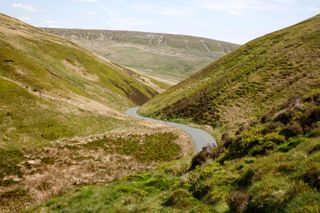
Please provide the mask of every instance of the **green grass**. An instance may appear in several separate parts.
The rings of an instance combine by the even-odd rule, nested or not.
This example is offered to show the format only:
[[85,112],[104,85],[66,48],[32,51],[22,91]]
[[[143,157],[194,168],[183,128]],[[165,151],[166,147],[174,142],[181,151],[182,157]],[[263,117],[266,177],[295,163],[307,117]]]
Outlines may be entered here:
[[[93,51],[118,64],[138,70],[147,75],[161,78],[166,80],[179,81],[184,79],[194,73],[214,60],[237,48],[239,46],[230,43],[201,38],[179,35],[171,35],[163,34],[163,41],[162,45],[160,35],[150,33],[136,32],[108,31],[84,30],[56,29],[44,29],[47,31],[54,34],[62,36],[75,42]],[[206,42],[207,48],[206,47],[202,41]],[[152,40],[150,35],[153,36]],[[112,34],[112,40],[110,38]]]
[[12,183],[12,180],[7,180],[7,181],[3,179],[5,176],[12,175],[17,175],[15,176],[20,177],[22,176],[22,174],[18,165],[23,159],[23,155],[21,151],[19,149],[12,147],[7,147],[6,149],[2,150],[0,150],[0,186],[4,186],[8,185]]
[[[152,173],[146,173],[119,180],[102,187],[84,188],[68,193],[61,197],[54,199],[39,207],[35,211],[43,210],[57,212],[74,212],[79,208],[99,212],[106,210],[113,212],[186,212],[316,212],[320,211],[320,183],[319,179],[320,171],[320,139],[318,134],[309,134],[319,129],[319,114],[314,114],[318,112],[319,102],[319,93],[310,97],[300,97],[298,102],[291,99],[274,109],[246,128],[240,127],[236,134],[231,135],[229,141],[222,139],[218,148],[213,148],[212,153],[219,149],[223,151],[219,155],[191,171],[187,170],[190,166],[190,160],[186,159],[172,162],[161,166]],[[283,135],[283,130],[290,126],[292,122],[296,122],[303,127],[303,131],[296,135]],[[287,118],[280,114],[290,114]],[[147,188],[149,182],[152,188]]]
[[[51,212],[74,212],[78,210],[101,212],[105,210],[111,212],[146,212],[150,211],[157,212],[182,212],[186,211],[217,212],[229,212],[228,202],[229,196],[235,191],[240,190],[249,197],[246,211],[255,212],[315,212],[319,211],[320,199],[320,192],[314,187],[305,182],[304,174],[308,174],[310,165],[319,163],[319,152],[308,155],[306,149],[320,144],[319,138],[309,141],[286,153],[274,153],[260,158],[242,158],[228,162],[223,165],[213,162],[188,173],[184,170],[181,174],[174,175],[168,171],[171,166],[166,166],[167,171],[160,169],[151,173],[146,173],[123,179],[102,187],[87,187],[76,190],[48,202],[37,210],[44,209]],[[250,170],[252,175],[245,175]]]
[[164,119],[177,119],[175,118],[190,120],[195,123],[212,125],[214,127],[224,126],[235,129],[240,125],[256,118],[267,112],[274,106],[283,102],[289,97],[296,95],[303,95],[313,93],[319,91],[319,69],[320,65],[317,59],[320,55],[319,48],[320,17],[317,16],[306,21],[283,30],[269,34],[248,43],[233,52],[204,68],[198,73],[149,101],[140,109],[140,113],[150,116],[157,117]]
[[74,212],[80,209],[85,212],[103,212],[107,210],[109,212],[181,212],[189,211],[200,212],[212,212],[213,209],[208,206],[202,204],[190,194],[187,189],[189,186],[181,184],[179,178],[169,174],[162,170],[156,172],[140,174],[127,177],[120,181],[115,182],[102,187],[92,186],[78,189],[66,194],[62,197],[51,200],[45,205],[33,211],[37,211],[41,209],[52,212]]
[[27,147],[33,144],[38,144],[63,137],[82,136],[96,133],[100,133],[117,128],[130,126],[130,122],[117,120],[118,119],[98,115],[94,113],[84,112],[80,113],[74,112],[61,113],[59,110],[59,105],[54,104],[33,96],[23,89],[12,83],[4,80],[0,80],[0,85],[2,89],[0,92],[0,99],[5,101],[0,114],[2,121],[0,125],[0,129],[3,134],[1,136],[1,140],[6,143],[12,143],[17,144],[22,147]]
[[115,139],[111,138],[107,138],[89,143],[82,146],[86,148],[93,149],[102,148],[107,150],[112,153],[116,152],[125,155],[133,156],[140,161],[169,161],[178,158],[181,152],[181,147],[173,142],[178,137],[172,133],[159,133],[155,134],[142,136],[140,135],[132,135],[128,137],[124,138],[117,138]]
[[122,111],[131,106],[142,103],[156,94],[154,90],[141,83],[127,73],[100,60],[91,53],[66,40],[45,33],[40,30],[4,15],[0,15],[1,25],[4,29],[0,36],[0,43],[2,47],[0,51],[0,100],[1,104],[0,117],[1,144],[13,143],[25,148],[33,144],[39,144],[65,137],[80,136],[106,132],[116,128],[131,126],[131,122],[107,116],[102,115],[93,110],[80,108],[74,106],[80,104],[69,105],[58,99],[54,100],[46,97],[47,93],[65,100],[82,99],[84,103],[92,101],[94,105],[97,102],[112,109]]
[[[1,27],[0,38],[0,152],[0,211],[17,211],[35,203],[39,198],[25,184],[26,174],[30,171],[23,171],[25,161],[30,160],[30,156],[36,155],[50,146],[57,146],[53,141],[74,137],[85,137],[96,134],[106,134],[111,131],[123,130],[133,126],[140,130],[146,130],[146,127],[123,117],[118,117],[117,112],[142,103],[155,95],[156,91],[127,73],[111,64],[99,59],[88,51],[68,41],[46,33],[38,29],[7,16],[0,14],[0,23]],[[54,162],[51,158],[43,160],[49,164]],[[36,169],[32,175],[39,174],[40,170]]]

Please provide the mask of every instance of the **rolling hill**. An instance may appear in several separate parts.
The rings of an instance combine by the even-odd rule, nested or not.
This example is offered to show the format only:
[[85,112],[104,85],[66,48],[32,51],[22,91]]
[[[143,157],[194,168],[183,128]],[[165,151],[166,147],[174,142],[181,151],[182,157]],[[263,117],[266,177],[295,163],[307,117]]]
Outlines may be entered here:
[[277,105],[284,102],[288,97],[310,94],[319,91],[320,85],[319,58],[320,54],[319,49],[320,16],[310,19],[286,29],[281,30],[257,39],[242,46],[237,50],[213,63],[209,65],[199,72],[181,83],[171,88],[164,93],[157,96],[147,103],[141,108],[140,112],[146,115],[150,115],[167,119],[182,118],[193,122],[210,125],[216,127],[223,125],[229,128],[234,128],[240,125],[244,125],[248,122],[262,115]]
[[213,61],[230,52],[239,47],[238,45],[230,43],[203,38],[189,36],[154,33],[123,31],[99,30],[63,29],[44,28],[44,31],[61,36],[97,53],[105,58],[123,66],[128,67],[142,74],[156,78],[170,84],[174,84],[184,79],[208,64]]
[[[11,17],[0,14],[0,174],[0,212],[16,212],[46,200],[78,185],[99,184],[130,174],[154,168],[160,162],[181,157],[192,151],[191,141],[180,139],[186,137],[172,129],[132,119],[121,112],[125,109],[141,104],[156,94],[156,83],[148,81],[147,77],[141,76],[127,69],[111,63],[82,48],[67,40],[45,32]],[[159,156],[164,150],[168,153],[164,156]],[[188,149],[180,148],[182,144],[187,145]]]
[[111,212],[234,212],[238,213],[249,212],[306,212],[315,213],[320,211],[320,72],[320,15],[290,27],[270,34],[248,43],[205,68],[200,72],[149,101],[141,110],[145,114],[156,116],[166,119],[180,119],[214,126],[216,130],[223,134],[216,138],[219,143],[217,147],[208,146],[191,159],[186,159],[170,162],[151,172],[130,176],[101,187],[93,186],[71,191],[38,207],[36,211],[60,212],[64,211],[73,212],[80,208],[87,211],[102,212],[106,209]]

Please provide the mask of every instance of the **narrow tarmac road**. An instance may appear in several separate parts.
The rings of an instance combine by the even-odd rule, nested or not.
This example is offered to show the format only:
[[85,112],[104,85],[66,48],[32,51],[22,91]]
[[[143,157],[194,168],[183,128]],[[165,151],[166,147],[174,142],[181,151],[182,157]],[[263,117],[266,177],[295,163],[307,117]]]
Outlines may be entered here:
[[214,144],[216,147],[216,142],[215,140],[210,134],[203,130],[196,128],[190,127],[190,126],[178,123],[170,122],[159,120],[154,119],[146,117],[140,116],[137,112],[139,108],[137,107],[132,107],[134,108],[130,108],[125,112],[126,114],[135,118],[141,119],[153,122],[167,125],[173,127],[181,129],[190,135],[192,139],[195,149],[198,152],[202,150],[202,147],[206,146],[210,144]]

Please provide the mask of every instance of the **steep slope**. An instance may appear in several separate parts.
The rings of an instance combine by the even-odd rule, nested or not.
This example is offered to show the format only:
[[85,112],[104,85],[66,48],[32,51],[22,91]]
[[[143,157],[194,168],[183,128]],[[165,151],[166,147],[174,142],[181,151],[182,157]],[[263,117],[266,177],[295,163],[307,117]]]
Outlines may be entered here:
[[[115,118],[124,117],[116,110],[122,110],[136,104],[141,104],[149,98],[156,94],[156,91],[137,81],[132,76],[116,67],[101,60],[85,50],[63,39],[50,35],[30,26],[4,15],[0,15],[1,21],[0,42],[1,46],[0,53],[0,78],[2,87],[1,92],[1,112],[9,121],[2,123],[9,129],[11,125],[17,129],[9,134],[18,135],[19,130],[18,125],[13,123],[15,120],[19,125],[26,116],[30,116],[31,120],[47,120],[41,116],[51,114],[49,113],[40,113],[43,111],[50,111],[58,113],[82,111],[104,115]],[[37,131],[29,123],[28,127],[34,135]],[[65,121],[62,125],[73,127]],[[16,111],[22,115],[20,117],[12,111]],[[69,128],[61,128],[65,130],[62,130],[67,132]],[[45,128],[42,124],[40,128]],[[32,114],[33,111],[38,114]],[[11,136],[6,135],[10,139]]]
[[[100,184],[128,174],[150,169],[162,161],[182,157],[192,150],[192,143],[182,134],[178,134],[175,130],[152,124],[131,119],[120,112],[131,106],[144,103],[148,99],[158,93],[142,81],[143,77],[132,74],[127,70],[116,65],[107,62],[84,49],[62,38],[48,34],[38,29],[7,16],[0,14],[0,197],[0,212],[15,212],[59,194],[77,185],[94,184]],[[164,151],[168,152],[166,156],[158,156]],[[148,156],[143,161],[139,156]],[[190,148],[181,148],[182,144]]]
[[288,28],[265,36],[257,39],[244,45],[234,52],[209,65],[200,72],[162,94],[156,97],[144,105],[141,109],[141,113],[148,115],[156,116],[168,119],[181,118],[204,124],[208,124],[212,126],[226,126],[230,128],[246,123],[250,120],[260,116],[265,113],[273,107],[284,102],[287,98],[292,96],[309,94],[319,90],[320,86],[320,16],[317,16]]
[[50,33],[58,35],[68,39],[99,54],[108,59],[114,62],[131,68],[149,76],[166,80],[167,83],[175,83],[189,76],[211,62],[232,51],[238,47],[237,45],[225,42],[202,38],[189,36],[139,32],[100,30],[57,29],[45,28],[44,30]]

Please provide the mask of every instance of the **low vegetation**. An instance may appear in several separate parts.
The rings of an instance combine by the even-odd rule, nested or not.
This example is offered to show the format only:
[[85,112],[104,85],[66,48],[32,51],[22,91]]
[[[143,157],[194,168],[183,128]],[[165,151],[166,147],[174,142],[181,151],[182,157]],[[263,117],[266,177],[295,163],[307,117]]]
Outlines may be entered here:
[[[320,212],[319,174],[320,150],[320,117],[316,116],[320,107],[319,94],[306,97],[296,97],[275,108],[246,128],[240,127],[235,134],[231,132],[224,135],[218,147],[214,148],[210,147],[206,150],[207,155],[201,155],[206,160],[190,168],[191,164],[189,159],[174,161],[160,167],[154,172],[131,176],[102,187],[86,187],[68,193],[41,206],[33,211],[72,212],[80,208],[88,211],[103,212],[106,208],[111,212],[148,212],[152,211],[167,212],[314,212]],[[300,126],[299,131],[294,134],[286,135],[283,130],[291,127],[293,122]],[[192,161],[200,157],[196,155]],[[291,116],[282,116],[283,113]]]
[[[141,171],[145,171],[155,167],[159,162],[181,157],[184,151],[180,148],[183,143],[176,144],[176,134],[171,130],[144,122],[132,119],[120,112],[131,106],[142,104],[157,93],[153,87],[143,81],[144,77],[137,74],[133,75],[124,69],[97,56],[71,42],[45,32],[0,13],[0,147],[0,212],[17,212],[45,201],[54,196],[60,195],[68,190],[80,185],[101,184],[111,180]],[[89,148],[84,145],[90,142],[103,139],[105,143],[118,143],[110,150]],[[155,152],[156,147],[160,153],[164,153],[163,148],[170,151],[163,156]],[[123,134],[122,138],[112,138],[116,134]],[[141,157],[148,157],[145,161],[141,162]],[[125,137],[135,132],[135,136]],[[146,153],[150,149],[154,152]]]
[[0,151],[0,190],[1,204],[0,211],[5,212],[20,211],[27,208],[46,201],[52,197],[61,195],[69,190],[80,186],[89,185],[98,185],[133,174],[154,169],[159,163],[181,158],[183,154],[180,147],[176,141],[178,138],[174,132],[168,132],[158,133],[159,129],[152,132],[144,132],[142,128],[140,134],[131,134],[124,136],[118,133],[115,135],[110,134],[74,140],[65,140],[57,141],[46,146],[23,150],[12,147],[8,147]]
[[106,150],[111,153],[117,152],[120,154],[126,155],[133,156],[140,161],[167,161],[172,160],[179,157],[181,150],[180,146],[174,143],[177,138],[177,136],[172,133],[162,133],[157,134],[140,136],[142,135],[131,135],[130,137],[122,138],[110,139],[108,138],[85,144],[84,147],[87,148],[102,148]]
[[292,27],[255,40],[209,66],[195,76],[172,88],[148,103],[142,108],[141,112],[168,119],[210,125],[216,137],[220,135],[217,147],[208,146],[192,158],[187,156],[190,150],[189,144],[173,130],[131,119],[116,111],[143,102],[154,94],[153,90],[133,77],[127,72],[110,67],[91,54],[69,42],[42,32],[30,26],[1,15],[0,42],[4,47],[0,55],[0,120],[0,175],[0,212],[17,212],[28,208],[32,212],[117,212],[320,212],[320,131],[319,50],[320,15]]
[[141,114],[166,119],[185,119],[195,123],[211,125],[213,127],[223,127],[236,130],[238,126],[245,124],[251,119],[258,118],[293,95],[304,95],[319,92],[320,84],[319,60],[320,54],[319,48],[320,16],[316,16],[299,24],[267,35],[245,44],[238,49],[208,66],[198,73],[147,102],[140,110]]
[[45,31],[61,36],[87,48],[110,60],[123,66],[129,67],[149,76],[159,78],[171,85],[189,76],[208,64],[239,47],[238,45],[230,43],[203,38],[188,36],[138,32],[122,31],[67,29],[51,29],[46,28]]
[[[144,114],[156,116],[167,119],[173,119],[211,125],[222,136],[217,139],[219,143],[217,147],[206,147],[192,159],[180,160],[161,167],[151,174],[147,173],[122,179],[88,193],[88,188],[81,188],[77,191],[70,192],[39,207],[35,211],[46,211],[62,212],[64,208],[71,212],[78,208],[102,212],[104,208],[114,212],[148,212],[152,211],[167,212],[320,212],[319,176],[320,144],[319,59],[319,25],[320,15],[291,27],[265,36],[249,43],[209,66],[199,73],[148,102],[141,110]],[[85,202],[98,198],[93,207]],[[131,190],[121,191],[124,186],[132,186]],[[150,180],[155,187],[146,185]],[[137,189],[143,196],[136,196]]]

